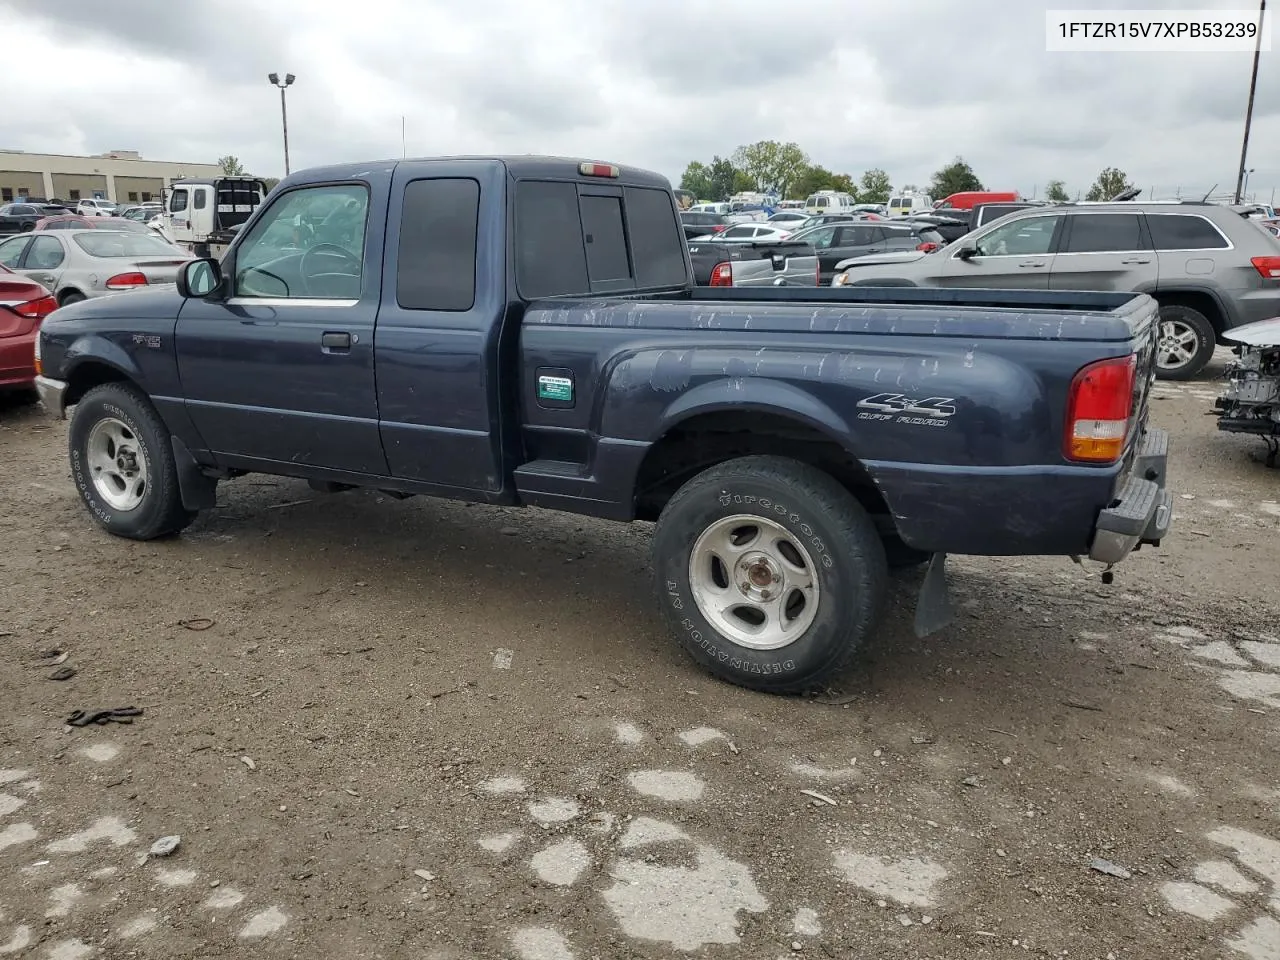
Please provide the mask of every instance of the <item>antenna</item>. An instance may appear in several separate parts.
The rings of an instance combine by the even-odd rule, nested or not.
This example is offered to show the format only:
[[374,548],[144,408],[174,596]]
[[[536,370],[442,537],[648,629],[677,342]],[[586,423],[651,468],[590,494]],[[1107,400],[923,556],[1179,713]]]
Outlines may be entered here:
[[405,128],[406,119],[404,115],[402,115],[402,158],[407,157],[406,133],[405,135],[406,126]]
[[1209,198],[1217,188],[1219,184],[1215,183],[1213,187],[1203,196],[1201,202],[1207,202]]

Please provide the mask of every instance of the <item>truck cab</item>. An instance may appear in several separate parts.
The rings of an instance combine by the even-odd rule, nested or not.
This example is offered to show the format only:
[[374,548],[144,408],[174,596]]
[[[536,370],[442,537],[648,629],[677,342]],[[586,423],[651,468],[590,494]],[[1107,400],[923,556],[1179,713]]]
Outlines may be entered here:
[[163,205],[163,231],[170,241],[191,250],[199,256],[212,256],[225,249],[234,235],[234,229],[244,224],[262,203],[268,191],[264,180],[249,176],[230,176],[212,179],[185,179],[176,181],[165,191]]

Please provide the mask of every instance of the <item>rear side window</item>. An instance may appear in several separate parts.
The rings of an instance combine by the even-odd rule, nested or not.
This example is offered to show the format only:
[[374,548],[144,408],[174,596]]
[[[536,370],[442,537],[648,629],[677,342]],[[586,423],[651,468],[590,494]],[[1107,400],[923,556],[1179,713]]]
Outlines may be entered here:
[[590,292],[578,205],[577,189],[574,183],[522,181],[517,186],[515,208],[517,241],[516,262],[517,284],[522,295],[528,299]]
[[1146,244],[1142,242],[1140,216],[1136,214],[1079,214],[1071,217],[1071,227],[1065,253],[1078,253],[1126,252],[1147,249]]
[[193,192],[193,208],[197,210],[205,209],[207,205],[207,195],[205,191],[201,189]]
[[1175,250],[1223,249],[1229,246],[1228,241],[1207,219],[1198,216],[1148,213],[1147,222],[1155,249],[1168,251]]
[[400,225],[396,283],[398,306],[407,309],[446,311],[467,311],[473,307],[475,299],[476,248],[480,188],[477,181],[469,178],[442,178],[412,181],[405,188]]
[[[676,223],[668,193],[663,190],[627,187],[624,191],[628,225],[630,233],[637,286],[644,287],[681,285],[688,279],[681,231]],[[713,224],[721,222],[722,218],[714,214],[705,216]]]

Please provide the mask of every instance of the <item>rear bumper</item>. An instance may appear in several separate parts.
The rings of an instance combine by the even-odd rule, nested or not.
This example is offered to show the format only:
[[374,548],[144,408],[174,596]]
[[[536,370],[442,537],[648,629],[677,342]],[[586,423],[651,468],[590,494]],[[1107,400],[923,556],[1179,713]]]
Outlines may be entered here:
[[37,330],[25,335],[5,338],[0,341],[0,389],[26,388],[31,386],[36,375],[34,364],[34,346]]
[[1163,429],[1148,428],[1129,474],[1111,505],[1101,511],[1097,520],[1089,553],[1091,559],[1110,564],[1118,563],[1141,544],[1157,545],[1170,529],[1172,517],[1172,496],[1167,487],[1168,434]]

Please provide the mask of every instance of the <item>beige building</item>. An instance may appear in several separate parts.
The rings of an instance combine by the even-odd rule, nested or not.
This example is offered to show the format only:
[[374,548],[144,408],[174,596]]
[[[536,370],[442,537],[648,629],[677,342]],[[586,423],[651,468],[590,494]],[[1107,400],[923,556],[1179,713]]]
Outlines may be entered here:
[[221,175],[220,167],[211,163],[180,163],[144,160],[135,151],[113,151],[95,156],[50,155],[0,149],[0,202],[9,202],[26,197],[75,201],[90,198],[102,198],[125,204],[159,199],[163,189],[174,180],[193,177],[209,177]]

